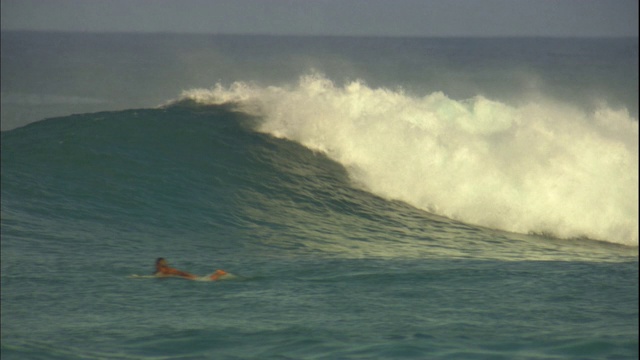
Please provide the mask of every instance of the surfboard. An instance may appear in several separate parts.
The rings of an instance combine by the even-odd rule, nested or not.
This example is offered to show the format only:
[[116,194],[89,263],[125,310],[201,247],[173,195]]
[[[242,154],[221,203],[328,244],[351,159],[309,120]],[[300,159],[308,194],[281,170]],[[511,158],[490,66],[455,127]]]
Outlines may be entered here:
[[[223,275],[219,276],[217,280],[213,280],[209,277],[216,273],[214,273],[204,276],[200,276],[192,280],[195,281],[213,281],[230,280],[238,277],[230,273]],[[177,278],[186,279],[180,276],[166,276],[144,275],[132,274],[127,277],[134,279],[158,279],[173,278]],[[191,280],[190,278],[185,280]]]
[[154,275],[144,275],[132,274],[128,276],[129,278],[140,279],[149,279],[160,278]]

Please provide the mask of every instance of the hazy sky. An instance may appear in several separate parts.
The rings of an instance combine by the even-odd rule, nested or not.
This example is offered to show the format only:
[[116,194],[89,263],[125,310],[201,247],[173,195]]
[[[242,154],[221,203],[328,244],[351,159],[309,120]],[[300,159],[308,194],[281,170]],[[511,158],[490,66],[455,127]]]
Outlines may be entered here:
[[343,35],[420,36],[638,36],[638,0],[1,0],[1,30],[42,30],[108,32],[169,32],[247,34]]

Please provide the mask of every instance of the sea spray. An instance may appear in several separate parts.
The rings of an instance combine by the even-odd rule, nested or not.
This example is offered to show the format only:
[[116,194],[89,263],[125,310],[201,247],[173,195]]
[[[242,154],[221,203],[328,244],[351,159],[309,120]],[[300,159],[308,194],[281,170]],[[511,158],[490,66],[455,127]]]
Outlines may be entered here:
[[563,238],[584,237],[638,246],[638,123],[625,109],[615,110],[603,105],[595,111],[590,112],[549,99],[524,101],[519,105],[509,105],[480,96],[465,100],[455,100],[438,91],[422,97],[407,95],[400,89],[371,88],[359,80],[339,86],[321,74],[314,73],[300,78],[299,83],[291,86],[262,86],[241,82],[225,87],[219,84],[212,89],[195,89],[184,92],[181,99],[203,104],[235,103],[240,110],[262,117],[259,131],[296,141],[314,150],[323,152],[345,166],[354,182],[385,198],[401,200],[428,211],[472,224],[521,233],[543,233]]

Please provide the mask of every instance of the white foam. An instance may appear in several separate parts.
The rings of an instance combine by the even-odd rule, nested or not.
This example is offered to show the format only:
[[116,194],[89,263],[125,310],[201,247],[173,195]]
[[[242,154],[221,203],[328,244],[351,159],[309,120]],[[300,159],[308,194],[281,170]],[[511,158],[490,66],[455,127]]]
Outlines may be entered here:
[[626,110],[615,110],[602,105],[599,110],[590,113],[576,107],[538,98],[519,106],[512,106],[479,96],[463,101],[454,100],[439,92],[420,97],[406,95],[403,91],[369,87],[360,80],[339,86],[318,73],[301,77],[298,84],[288,87],[263,87],[246,83],[236,83],[228,87],[218,85],[211,89],[196,89],[184,92],[183,98],[205,104],[238,103],[246,111],[257,112],[265,118],[258,130],[299,142],[312,149],[323,152],[346,167],[354,181],[369,190],[386,198],[402,200],[425,210],[469,223],[516,232],[545,232],[560,237],[585,237],[638,246],[638,120],[630,117]]

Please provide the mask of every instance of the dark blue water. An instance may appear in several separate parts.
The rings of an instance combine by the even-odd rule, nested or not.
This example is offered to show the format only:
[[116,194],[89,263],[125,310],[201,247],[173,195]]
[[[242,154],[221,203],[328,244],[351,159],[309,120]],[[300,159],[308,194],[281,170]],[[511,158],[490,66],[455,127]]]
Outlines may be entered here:
[[[219,60],[245,51],[253,56],[246,62],[267,64],[304,55],[324,65],[298,80],[238,79],[242,82],[168,96],[159,103],[179,98],[165,106],[129,106],[121,111],[92,111],[43,120],[2,132],[2,273],[2,359],[282,359],[393,358],[508,359],[629,359],[638,358],[637,117],[615,105],[559,96],[576,84],[558,80],[556,98],[532,96],[527,101],[489,95],[490,89],[465,100],[448,93],[417,93],[419,86],[398,75],[403,90],[375,85],[393,78],[393,65],[383,72],[385,57],[364,65],[365,51],[348,52],[347,40],[311,41],[303,52],[280,38],[277,54],[256,46],[240,50],[229,38],[205,41],[198,36],[181,57],[206,59],[217,53]],[[421,52],[440,50],[432,57],[396,57],[415,66],[475,50],[485,69],[498,60],[493,49],[511,55],[502,65],[584,64],[570,71],[588,73],[595,60],[581,56],[604,44],[583,43],[562,56],[531,47],[535,61],[523,60],[519,52],[499,41],[471,48],[456,41],[424,41]],[[221,267],[233,275],[220,282],[199,282],[176,279],[132,278],[132,274],[151,275],[155,259],[161,256],[180,269],[204,276]],[[93,50],[126,47],[128,40],[115,36],[84,42],[60,35],[60,43]],[[146,67],[153,52],[162,60],[163,41],[150,39],[138,62],[113,65],[114,74]],[[59,87],[68,93],[58,110],[75,107],[80,93],[72,92],[95,81],[74,75]],[[368,82],[340,82],[331,70],[336,63],[350,64],[355,73],[371,72]],[[367,40],[358,47],[388,49],[393,39]],[[11,112],[19,113],[27,92],[39,93],[35,86],[16,95]],[[100,61],[67,65],[73,73],[100,65]],[[124,100],[125,95],[102,89],[95,98]],[[171,63],[157,63],[170,77],[179,75]],[[614,80],[585,90],[625,87]],[[14,85],[5,82],[5,43],[3,34],[3,94]],[[417,39],[395,43],[399,49],[415,48]],[[542,49],[559,49],[554,41],[542,43]],[[44,112],[45,100],[30,105]],[[482,85],[483,71],[470,80]],[[132,86],[143,90],[138,73]],[[231,54],[214,50],[227,47]]]

